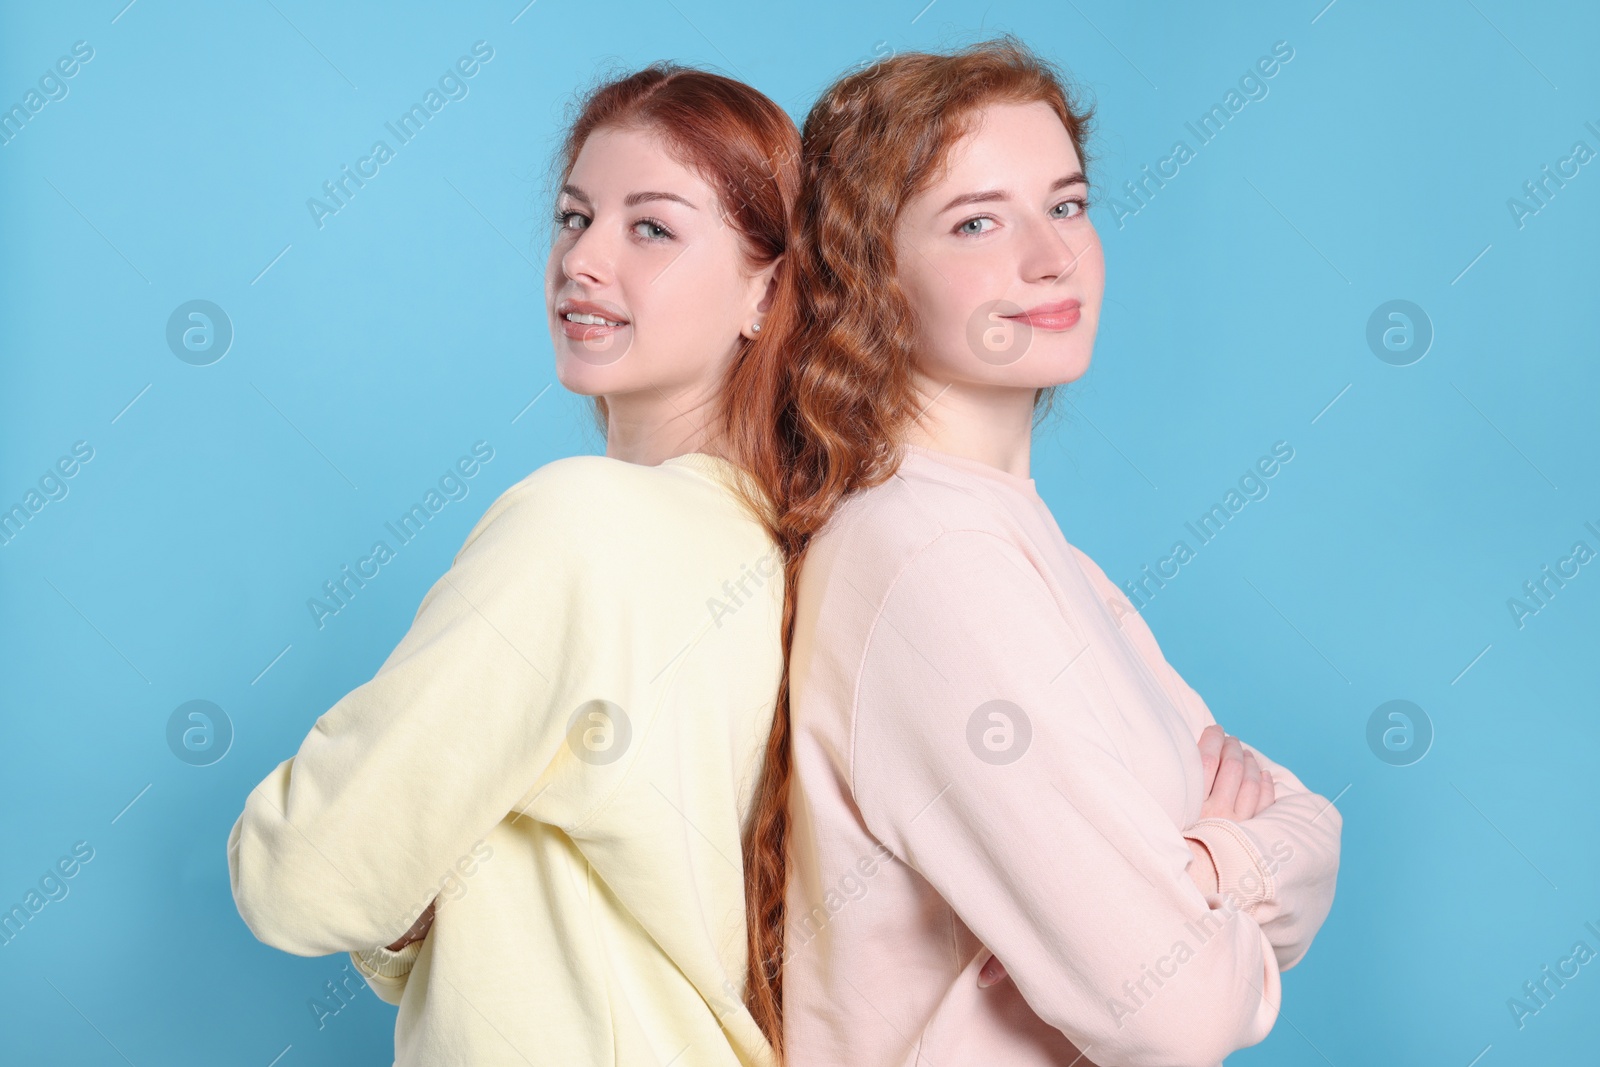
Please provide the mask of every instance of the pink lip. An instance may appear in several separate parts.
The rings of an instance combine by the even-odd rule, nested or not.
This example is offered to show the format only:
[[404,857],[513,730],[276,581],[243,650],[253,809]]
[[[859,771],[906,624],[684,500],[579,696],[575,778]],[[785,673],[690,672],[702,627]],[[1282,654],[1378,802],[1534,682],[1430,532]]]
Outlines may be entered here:
[[[565,299],[557,304],[555,314],[564,335],[570,339],[581,341],[592,341],[628,328],[632,324],[612,307],[588,301]],[[572,322],[564,317],[569,313],[589,314],[621,322],[621,326],[609,326]]]
[[1004,317],[1027,322],[1034,328],[1050,330],[1065,330],[1076,324],[1081,316],[1081,303],[1076,300],[1067,300],[1048,304],[1044,304],[1028,309],[1017,315]]

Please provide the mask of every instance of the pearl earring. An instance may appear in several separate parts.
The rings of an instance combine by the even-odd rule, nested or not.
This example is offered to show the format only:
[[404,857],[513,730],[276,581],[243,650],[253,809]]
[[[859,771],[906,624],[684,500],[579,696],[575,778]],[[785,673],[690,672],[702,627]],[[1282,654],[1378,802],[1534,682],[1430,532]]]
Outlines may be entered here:
[[759,333],[761,329],[761,323],[757,323],[752,325],[752,333]]

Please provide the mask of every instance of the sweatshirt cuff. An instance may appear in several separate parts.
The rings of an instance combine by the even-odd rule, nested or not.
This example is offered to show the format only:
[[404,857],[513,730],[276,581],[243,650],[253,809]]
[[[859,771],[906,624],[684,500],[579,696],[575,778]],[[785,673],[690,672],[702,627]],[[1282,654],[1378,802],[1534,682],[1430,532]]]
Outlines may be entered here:
[[351,955],[361,970],[371,976],[395,979],[403,977],[410,972],[424,941],[420,939],[412,942],[399,951],[391,951],[384,947],[352,951]]
[[1226,898],[1231,895],[1240,909],[1247,910],[1275,898],[1275,884],[1259,850],[1246,831],[1235,821],[1218,818],[1200,819],[1183,833],[1184,837],[1199,841],[1210,854],[1217,873],[1218,895]]

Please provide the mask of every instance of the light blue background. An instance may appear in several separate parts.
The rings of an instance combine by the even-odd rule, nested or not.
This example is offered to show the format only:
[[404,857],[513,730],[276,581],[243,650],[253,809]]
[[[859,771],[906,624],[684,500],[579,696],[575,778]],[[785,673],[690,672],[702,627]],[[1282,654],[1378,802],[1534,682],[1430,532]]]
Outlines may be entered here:
[[[1093,366],[1036,444],[1034,474],[1066,533],[1119,581],[1137,576],[1281,439],[1295,457],[1145,609],[1167,654],[1227,727],[1290,767],[1345,815],[1338,900],[1307,959],[1285,976],[1286,1008],[1271,1036],[1230,1064],[1537,1064],[1591,1062],[1600,1032],[1600,964],[1590,964],[1519,1030],[1506,1003],[1600,925],[1597,689],[1600,564],[1589,564],[1520,629],[1506,603],[1581,540],[1598,551],[1596,301],[1600,163],[1590,163],[1520,228],[1506,203],[1581,140],[1600,151],[1599,21],[1592,6],[1483,0],[1393,5],[1016,3],[718,5],[699,0],[614,4],[317,5],[303,1],[8,4],[0,20],[0,106],[9,108],[79,39],[95,55],[0,154],[0,507],[15,504],[78,439],[95,455],[0,554],[4,743],[0,748],[0,906],[9,907],[81,839],[96,855],[0,955],[3,1060],[31,1064],[261,1064],[389,1064],[394,1010],[365,991],[320,1031],[308,1005],[345,958],[298,959],[255,942],[232,906],[223,846],[249,789],[296,748],[316,717],[375,672],[476,519],[503,489],[554,457],[602,450],[583,402],[555,383],[541,301],[546,171],[567,99],[613,59],[630,68],[661,57],[714,65],[767,91],[799,120],[829,78],[872,57],[1012,30],[1081,79],[1100,109],[1091,178],[1110,196],[1185,139],[1196,157],[1122,226],[1105,198],[1092,211],[1106,246],[1109,288]],[[320,631],[305,604],[480,439],[495,451],[469,488]],[[480,39],[495,57],[321,230],[304,204]],[[194,698],[220,704],[237,732],[224,759],[200,768],[176,759],[164,734],[173,709]],[[220,304],[236,330],[230,352],[209,367],[179,361],[164,341],[168,316],[193,298]],[[1417,302],[1436,333],[1423,360],[1393,367],[1366,345],[1368,316],[1392,298]],[[1391,698],[1418,703],[1437,733],[1424,759],[1393,767],[1368,748],[1368,718]],[[1209,145],[1186,129],[1280,40],[1295,54]]]

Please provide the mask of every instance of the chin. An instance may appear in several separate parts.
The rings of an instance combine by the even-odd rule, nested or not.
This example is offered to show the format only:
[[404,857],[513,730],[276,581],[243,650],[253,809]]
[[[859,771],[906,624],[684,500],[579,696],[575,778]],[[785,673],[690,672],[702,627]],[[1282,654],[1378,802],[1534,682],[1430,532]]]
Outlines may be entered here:
[[1081,338],[1074,338],[1072,344],[1063,346],[1060,351],[1052,352],[1037,350],[1030,354],[1028,362],[1033,364],[1027,368],[1027,381],[1022,384],[1037,388],[1067,384],[1080,378],[1089,370],[1092,354],[1092,344],[1083,344]]
[[1091,352],[1085,352],[1081,354],[1075,354],[1059,363],[1058,367],[1059,373],[1051,384],[1064,384],[1075,381],[1087,373],[1091,362]]
[[606,367],[597,367],[565,352],[558,348],[555,361],[556,376],[562,387],[575,394],[592,397],[615,391],[614,374]]

